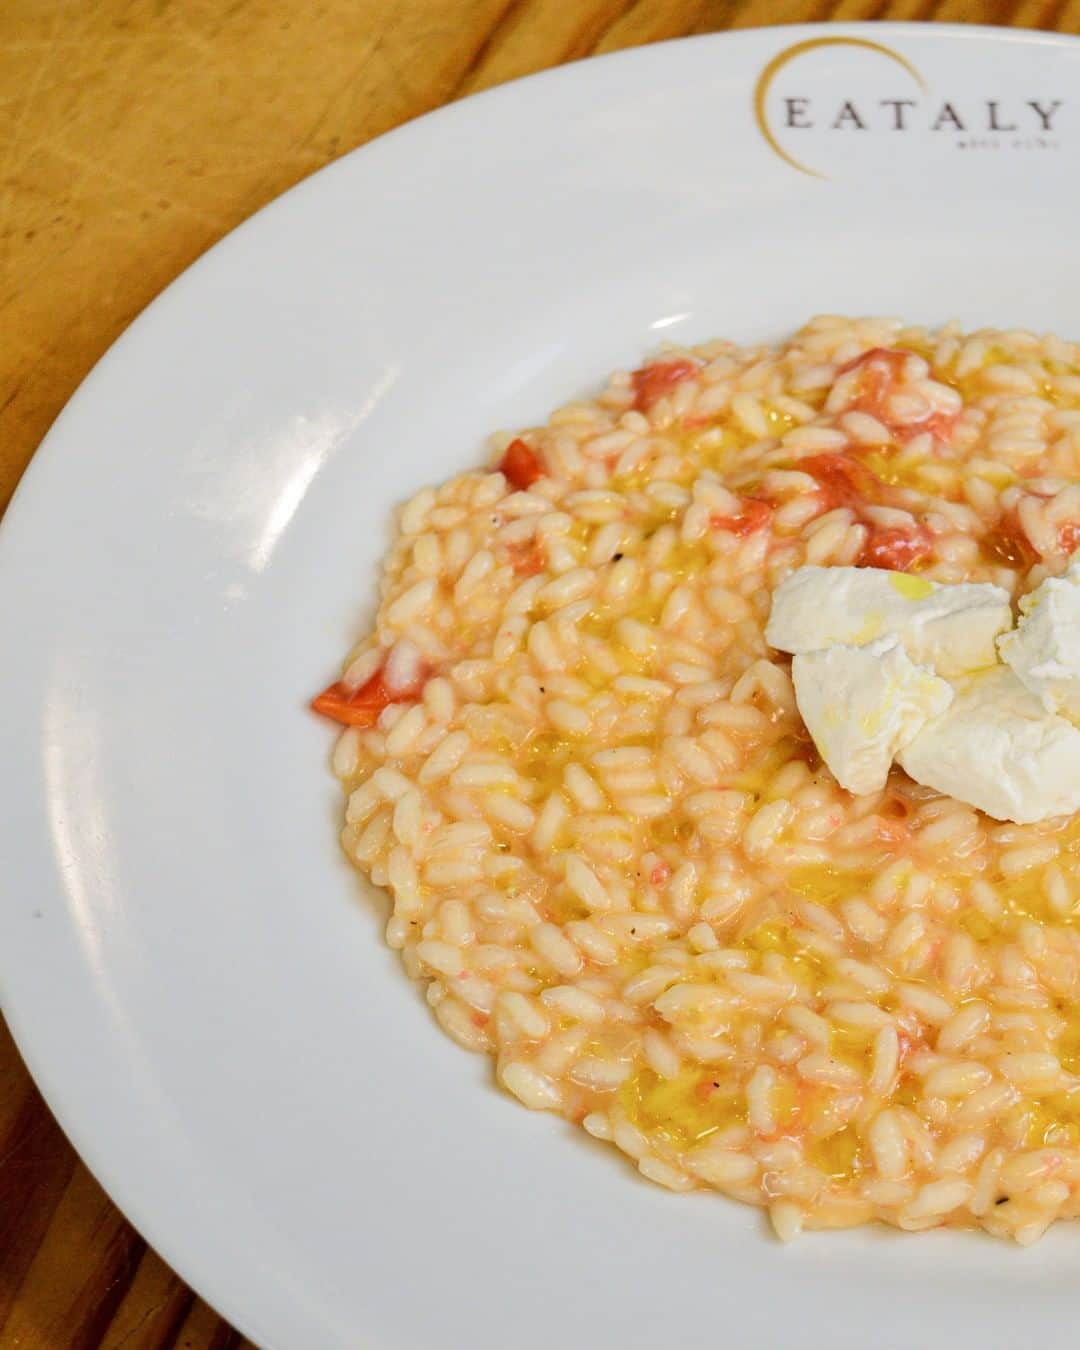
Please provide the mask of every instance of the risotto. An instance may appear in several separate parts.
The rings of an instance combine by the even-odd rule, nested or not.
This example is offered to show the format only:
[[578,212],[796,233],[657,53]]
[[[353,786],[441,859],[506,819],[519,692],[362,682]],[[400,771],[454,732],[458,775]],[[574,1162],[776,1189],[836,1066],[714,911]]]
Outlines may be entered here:
[[1063,569],[1080,537],[1080,348],[1056,337],[820,317],[780,346],[741,347],[725,341],[666,352],[631,373],[617,372],[597,397],[560,407],[545,426],[493,439],[492,467],[423,491],[405,507],[385,567],[376,625],[314,707],[346,724],[332,762],[348,796],[342,845],[352,862],[393,898],[386,939],[426,990],[437,1021],[463,1047],[492,1055],[499,1083],[528,1107],[558,1113],[621,1150],[647,1179],[676,1191],[706,1188],[767,1208],[778,1235],[883,1220],[907,1230],[972,1225],[1026,1244],[1080,1209],[1080,819],[1004,825],[891,769],[885,789],[863,796],[843,791],[822,764],[795,708],[790,659],[763,637],[774,588],[805,564],[884,567],[943,582],[993,581],[1017,599]]

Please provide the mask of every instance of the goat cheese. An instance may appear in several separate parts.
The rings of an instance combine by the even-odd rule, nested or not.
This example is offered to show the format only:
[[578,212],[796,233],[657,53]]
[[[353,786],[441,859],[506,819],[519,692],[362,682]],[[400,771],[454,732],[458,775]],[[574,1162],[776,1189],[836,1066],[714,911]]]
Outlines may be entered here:
[[797,653],[792,661],[792,674],[798,709],[825,763],[841,786],[854,793],[866,794],[883,789],[895,754],[916,736],[928,720],[942,714],[954,697],[950,685],[925,667],[913,663],[895,636],[870,641],[866,646],[834,645],[825,650]]
[[1000,637],[997,644],[1001,659],[1009,665],[1023,684],[1036,696],[1047,711],[1062,714],[1075,721],[1080,721],[1080,558],[1072,562],[1063,577],[1048,579],[1019,602],[1020,618],[1016,628]]
[[837,644],[860,647],[883,636],[897,636],[913,663],[931,666],[937,674],[950,677],[996,662],[995,638],[1013,625],[1010,598],[1005,589],[986,583],[941,584],[900,572],[873,568],[805,566],[795,571],[776,589],[765,638],[776,649],[792,653],[816,651]]
[[1080,731],[1064,718],[1047,712],[1039,698],[1024,685],[1009,666],[1000,665],[965,676],[954,683],[955,696],[951,704],[898,753],[898,762],[914,780],[972,805],[994,818],[1025,824],[1080,810]]

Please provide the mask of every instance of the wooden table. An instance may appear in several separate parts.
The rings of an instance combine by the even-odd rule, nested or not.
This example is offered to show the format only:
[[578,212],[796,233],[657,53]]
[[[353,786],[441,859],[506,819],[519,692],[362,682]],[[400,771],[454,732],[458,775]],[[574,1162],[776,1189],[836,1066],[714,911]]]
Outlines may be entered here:
[[[131,319],[181,270],[233,226],[309,172],[403,121],[473,91],[577,57],[696,32],[827,18],[974,21],[1080,32],[1080,0],[712,0],[304,0],[7,0],[0,8],[0,483],[2,511],[39,440],[86,372]],[[0,1023],[0,1350],[155,1350],[159,1347],[226,1350],[246,1343],[170,1271],[116,1210],[75,1155],[44,1105]]]

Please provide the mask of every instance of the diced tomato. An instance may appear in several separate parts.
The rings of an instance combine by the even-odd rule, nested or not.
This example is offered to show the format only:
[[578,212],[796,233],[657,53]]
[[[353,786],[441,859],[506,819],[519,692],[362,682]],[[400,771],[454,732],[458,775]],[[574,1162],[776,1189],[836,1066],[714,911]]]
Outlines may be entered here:
[[886,400],[895,388],[908,353],[881,347],[871,349],[840,368],[838,374],[843,375],[857,369],[861,370],[858,393],[851,407],[882,420]]
[[1038,560],[1039,555],[1029,540],[1014,510],[1004,515],[995,527],[982,537],[981,550],[987,560],[996,565],[1003,565],[1027,570]]
[[471,1021],[476,1027],[481,1028],[485,1027],[490,1020],[490,1015],[479,1011],[473,1011],[471,1015]]
[[770,503],[756,498],[745,498],[737,514],[725,516],[714,515],[710,519],[711,528],[727,531],[741,537],[747,537],[767,525],[773,515],[773,508]]
[[1080,522],[1073,521],[1064,523],[1058,529],[1058,542],[1060,551],[1068,557],[1075,551],[1080,540]]
[[525,490],[544,475],[544,469],[536,453],[521,438],[517,438],[509,444],[498,467],[513,487],[519,490]]
[[958,415],[938,411],[931,414],[919,422],[900,425],[889,424],[889,428],[898,439],[906,441],[928,432],[938,440],[945,442],[949,440],[955,427]]
[[652,886],[659,887],[665,885],[671,874],[671,870],[670,865],[665,862],[660,862],[654,866],[650,874],[650,882]]
[[[315,698],[310,705],[314,711],[343,724],[361,727],[373,727],[384,708],[393,703],[410,702],[418,698],[428,672],[418,666],[415,679],[410,679],[407,686],[395,684],[393,690],[387,685],[384,666],[363,684],[354,688],[341,681],[332,684]],[[394,652],[391,652],[389,665],[394,664]]]
[[818,482],[825,507],[828,511],[843,506],[857,510],[868,504],[880,504],[887,495],[887,486],[864,464],[841,453],[827,452],[814,455],[798,460],[795,466],[798,470],[809,474]]
[[508,556],[514,571],[517,575],[526,577],[536,575],[544,569],[545,559],[542,545],[537,539],[526,542],[511,544],[507,547]]
[[846,507],[868,526],[869,534],[856,565],[906,571],[929,558],[933,550],[933,539],[926,527],[918,524],[908,528],[878,526],[866,520],[865,507],[876,505],[887,505],[895,501],[895,493],[865,465],[847,455],[839,453],[823,453],[798,460],[796,468],[811,475],[819,484],[825,510]]
[[[1040,559],[1039,551],[1030,540],[1020,521],[1017,510],[1013,509],[1002,516],[997,525],[982,538],[981,547],[983,554],[989,561],[1024,569],[1029,568]],[[1068,557],[1080,546],[1080,521],[1073,520],[1060,523],[1057,530],[1057,546],[1059,551]],[[1030,490],[1032,496],[1047,499],[1047,493]]]
[[693,361],[681,359],[653,362],[632,372],[631,379],[635,395],[634,408],[645,413],[662,397],[669,393],[682,380],[696,373],[699,368]]
[[871,349],[839,368],[838,375],[844,375],[856,369],[862,370],[857,394],[849,406],[853,410],[864,412],[876,418],[899,440],[909,440],[927,431],[941,441],[949,440],[955,425],[957,415],[940,412],[933,412],[919,422],[898,424],[889,419],[886,410],[887,401],[898,385],[904,364],[910,354],[906,351],[879,347]]
[[871,372],[890,372],[896,377],[909,354],[905,350],[876,347],[868,350],[839,367],[837,374],[843,375],[861,367],[865,368]]
[[331,685],[314,699],[311,704],[312,709],[318,713],[346,725],[369,727],[374,725],[383,709],[395,700],[387,689],[380,670],[359,688],[351,689],[341,681]]
[[920,525],[910,529],[872,527],[856,565],[902,571],[908,571],[918,564],[926,561],[933,553],[933,539],[928,529]]

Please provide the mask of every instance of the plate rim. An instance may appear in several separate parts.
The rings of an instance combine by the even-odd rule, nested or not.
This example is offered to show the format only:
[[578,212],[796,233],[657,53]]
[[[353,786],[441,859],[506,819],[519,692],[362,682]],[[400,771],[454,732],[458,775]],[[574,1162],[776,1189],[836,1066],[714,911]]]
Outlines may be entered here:
[[[159,291],[105,349],[75,387],[28,460],[0,522],[0,601],[17,589],[18,573],[4,566],[20,535],[38,525],[51,506],[43,481],[54,461],[67,452],[64,443],[69,425],[76,424],[85,398],[105,373],[140,345],[147,318],[160,315],[177,295],[200,282],[201,273],[230,249],[241,249],[266,216],[309,194],[317,194],[330,175],[354,173],[376,154],[412,154],[433,129],[458,118],[474,117],[480,107],[520,97],[520,87],[555,87],[563,81],[589,81],[588,70],[599,64],[663,61],[665,52],[691,44],[733,48],[775,33],[778,46],[786,39],[830,35],[903,39],[917,36],[920,42],[979,40],[1001,46],[1040,46],[1080,52],[1080,34],[999,25],[911,21],[839,20],[768,25],[688,35],[583,57],[516,78],[424,112],[348,150],[270,199],[216,240]],[[0,944],[0,1005],[14,1044],[43,1100],[81,1161],[124,1218],[198,1296],[254,1343],[271,1347],[273,1329],[260,1326],[259,1310],[244,1301],[217,1268],[202,1268],[197,1250],[171,1227],[168,1207],[141,1201],[138,1185],[103,1136],[81,1122],[78,1104],[66,1096],[64,1067],[34,1040],[33,1010],[9,997],[5,972],[16,955]]]

